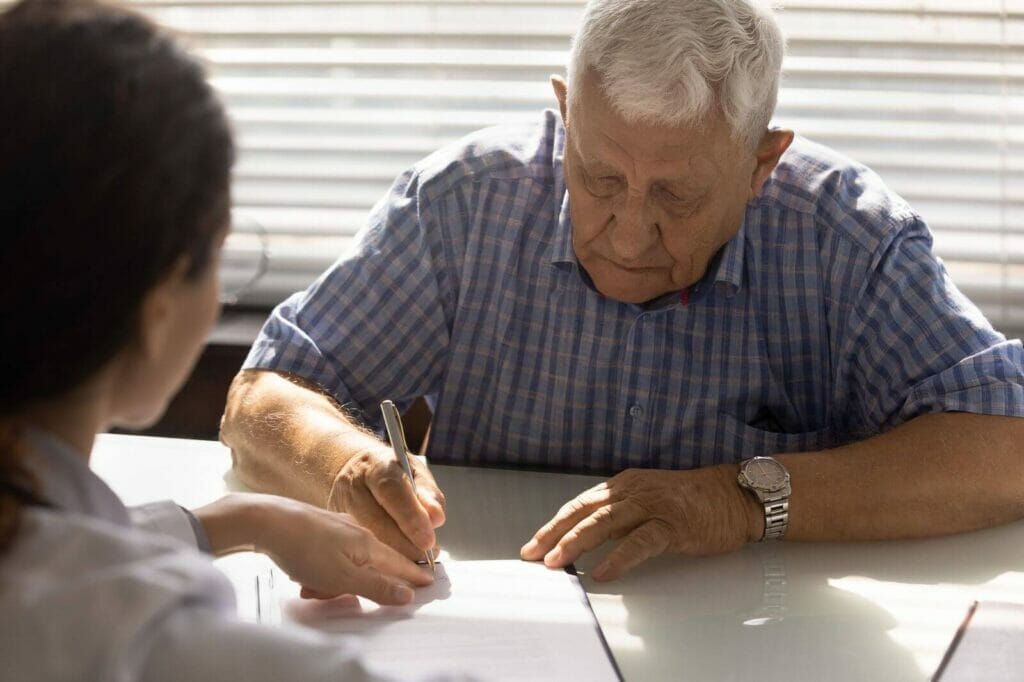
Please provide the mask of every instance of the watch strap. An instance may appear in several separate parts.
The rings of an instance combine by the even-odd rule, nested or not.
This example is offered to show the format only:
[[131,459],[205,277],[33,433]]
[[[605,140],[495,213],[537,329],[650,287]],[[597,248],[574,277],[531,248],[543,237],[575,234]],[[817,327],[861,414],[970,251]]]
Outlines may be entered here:
[[[782,539],[788,527],[789,515],[789,499],[791,491],[787,472],[785,484],[782,488],[772,491],[751,486],[747,481],[742,470],[739,479],[740,484],[754,495],[763,506],[764,510],[764,532],[759,542]],[[773,458],[766,458],[774,461],[777,466],[783,466]],[[751,460],[746,460],[741,466],[746,466]]]
[[761,541],[774,540],[782,539],[788,526],[788,506],[789,508],[788,496],[772,501],[764,501],[765,519],[765,531]]

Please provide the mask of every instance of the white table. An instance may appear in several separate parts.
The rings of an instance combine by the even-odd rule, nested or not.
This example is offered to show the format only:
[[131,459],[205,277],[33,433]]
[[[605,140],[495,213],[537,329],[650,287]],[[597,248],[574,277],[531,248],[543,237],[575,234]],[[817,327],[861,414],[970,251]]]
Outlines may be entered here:
[[[662,557],[644,565],[613,584],[595,584],[584,575],[595,566],[600,553],[577,562],[598,618],[626,680],[924,680],[931,676],[972,599],[1024,602],[1024,522],[984,531],[934,540],[819,545],[786,543],[751,546],[729,555],[709,558]],[[457,559],[517,558],[520,545],[567,500],[599,479],[591,477],[436,465],[433,470],[448,499],[448,523],[439,532],[440,543]],[[204,504],[227,491],[244,488],[232,474],[229,450],[215,442],[102,435],[96,445],[92,467],[130,504],[170,497],[189,507]]]

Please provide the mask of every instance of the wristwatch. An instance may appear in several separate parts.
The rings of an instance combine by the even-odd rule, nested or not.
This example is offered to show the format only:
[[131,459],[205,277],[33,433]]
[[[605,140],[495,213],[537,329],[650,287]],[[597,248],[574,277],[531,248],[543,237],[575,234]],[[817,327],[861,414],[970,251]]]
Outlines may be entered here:
[[788,525],[788,512],[789,498],[791,494],[790,475],[783,465],[772,457],[759,456],[741,461],[738,481],[740,486],[752,492],[763,505],[765,513],[765,531],[761,541],[783,538]]

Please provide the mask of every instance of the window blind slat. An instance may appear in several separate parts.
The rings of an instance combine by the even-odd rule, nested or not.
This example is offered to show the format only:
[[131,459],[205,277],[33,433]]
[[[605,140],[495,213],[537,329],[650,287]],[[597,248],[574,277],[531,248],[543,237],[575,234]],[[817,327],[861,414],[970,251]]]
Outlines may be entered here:
[[[269,229],[295,244],[332,234],[350,237],[361,224],[360,201],[368,209],[402,170],[443,143],[488,124],[532,119],[538,109],[553,106],[546,73],[561,70],[569,37],[583,3],[486,3],[476,16],[463,2],[427,3],[340,2],[328,8],[313,3],[294,10],[274,44],[266,42],[275,30],[253,30],[256,15],[219,33],[205,17],[197,39],[206,42],[216,76],[214,82],[230,101],[248,157],[239,164],[237,196],[251,211],[267,211]],[[834,2],[822,0],[786,3],[781,16],[790,44],[776,121],[870,165],[926,217],[935,234],[935,249],[964,288],[1001,327],[1024,318],[1024,296],[1016,279],[1024,262],[1024,190],[1024,160],[1024,126],[1024,6],[1015,15],[1001,2]],[[279,264],[267,284],[293,281],[295,261]],[[289,12],[283,4],[265,3],[274,12]]]
[[[261,232],[269,235],[269,270],[243,302],[270,304],[306,284],[348,247],[369,210],[404,169],[438,147],[482,126],[533,119],[541,108],[554,106],[547,75],[563,71],[570,35],[583,11],[581,0],[131,0],[140,8],[186,35],[209,61],[212,81],[227,102],[241,143],[234,192],[238,220],[225,257],[225,273],[243,283],[259,262]],[[779,14],[790,43],[775,121],[870,166],[925,217],[935,235],[935,252],[945,260],[955,280],[1005,332],[1020,336],[1024,328],[1024,0],[788,0]]]

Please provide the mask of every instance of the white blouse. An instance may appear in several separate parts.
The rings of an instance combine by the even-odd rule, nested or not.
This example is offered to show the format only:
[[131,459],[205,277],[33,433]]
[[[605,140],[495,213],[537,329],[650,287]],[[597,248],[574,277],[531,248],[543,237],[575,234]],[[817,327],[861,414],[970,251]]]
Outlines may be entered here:
[[54,437],[35,431],[28,434],[31,455],[26,464],[36,476],[42,498],[52,506],[26,507],[14,544],[0,559],[0,679],[21,682],[74,680],[104,682],[143,680],[158,682],[214,681],[359,680],[381,679],[361,663],[353,643],[296,626],[278,629],[241,622],[236,618],[234,594],[228,581],[197,548],[197,539],[186,512],[170,501],[143,506],[130,513],[113,491],[89,469],[84,459]]

